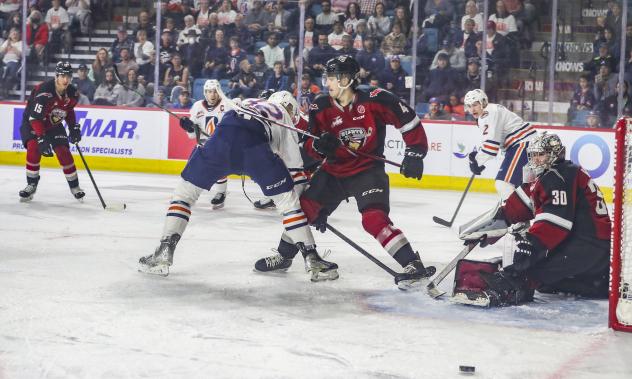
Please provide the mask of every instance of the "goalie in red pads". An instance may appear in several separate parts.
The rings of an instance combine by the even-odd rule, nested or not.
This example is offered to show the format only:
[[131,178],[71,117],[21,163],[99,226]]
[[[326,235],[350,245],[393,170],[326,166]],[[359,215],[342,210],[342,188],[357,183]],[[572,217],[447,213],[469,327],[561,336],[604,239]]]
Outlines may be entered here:
[[502,207],[488,220],[480,220],[468,226],[461,234],[461,238],[467,240],[479,238],[485,234],[495,239],[504,234],[510,225],[532,220],[531,225],[525,233],[516,234],[516,248],[511,262],[504,262],[505,267],[500,271],[498,262],[482,262],[463,260],[458,264],[455,279],[454,301],[473,305],[494,306],[517,304],[533,300],[533,290],[546,293],[563,292],[591,298],[607,298],[608,292],[611,221],[601,191],[584,169],[565,158],[565,149],[557,135],[544,133],[533,141],[528,150],[529,161],[525,173],[525,184],[517,188]]

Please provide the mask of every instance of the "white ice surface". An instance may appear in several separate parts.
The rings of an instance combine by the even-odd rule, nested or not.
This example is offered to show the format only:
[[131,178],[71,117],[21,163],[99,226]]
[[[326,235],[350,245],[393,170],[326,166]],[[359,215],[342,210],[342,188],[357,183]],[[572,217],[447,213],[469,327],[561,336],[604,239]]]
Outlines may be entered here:
[[[485,310],[432,300],[422,293],[403,293],[396,289],[390,276],[330,233],[315,235],[320,248],[333,250],[329,258],[340,265],[340,280],[322,283],[310,283],[298,258],[286,275],[268,276],[252,272],[253,263],[277,245],[281,227],[275,211],[255,211],[244,197],[238,181],[230,181],[226,208],[212,212],[207,193],[194,208],[192,221],[178,247],[172,272],[166,279],[136,272],[138,257],[151,253],[158,243],[167,204],[178,177],[106,172],[94,173],[106,202],[126,202],[128,209],[121,213],[103,212],[85,170],[80,172],[81,184],[88,194],[82,205],[71,197],[60,169],[45,169],[33,203],[18,203],[17,191],[25,186],[24,168],[0,166],[0,378],[459,378],[458,365],[475,365],[477,378],[632,378],[632,336],[614,332],[607,328],[607,301],[581,301],[555,296],[538,296],[536,303],[512,308]],[[449,218],[461,193],[392,189],[392,218],[427,262],[442,267],[461,249],[455,231],[433,224],[432,215]],[[396,270],[397,265],[363,229],[353,201],[342,205],[329,221]],[[465,222],[493,205],[495,196],[473,193],[469,195],[455,224]],[[473,251],[471,258],[488,258],[499,254],[499,247]],[[245,183],[251,198],[260,197],[256,185]],[[440,287],[450,290],[452,275]]]

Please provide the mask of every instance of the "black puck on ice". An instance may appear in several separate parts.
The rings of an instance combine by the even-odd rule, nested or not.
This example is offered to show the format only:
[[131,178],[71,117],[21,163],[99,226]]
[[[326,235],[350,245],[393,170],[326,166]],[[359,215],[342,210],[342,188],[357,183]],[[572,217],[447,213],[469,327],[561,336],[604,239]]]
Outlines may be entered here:
[[459,372],[463,374],[474,374],[475,372],[475,366],[471,366],[461,365],[459,367]]

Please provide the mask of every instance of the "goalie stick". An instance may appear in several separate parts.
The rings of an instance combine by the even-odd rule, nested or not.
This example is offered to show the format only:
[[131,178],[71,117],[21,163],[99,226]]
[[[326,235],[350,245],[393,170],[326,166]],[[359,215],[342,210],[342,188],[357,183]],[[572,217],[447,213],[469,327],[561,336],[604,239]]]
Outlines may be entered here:
[[470,178],[466,187],[463,193],[455,211],[450,221],[447,221],[443,219],[436,216],[433,216],[433,221],[439,224],[447,227],[451,227],[456,217],[465,198],[473,181],[475,177],[474,173]]
[[445,278],[456,266],[459,260],[463,259],[480,243],[482,244],[488,237],[484,236],[479,239],[471,241],[466,241],[465,246],[453,260],[449,262],[435,278],[427,285],[427,292],[432,298],[436,299],[442,296],[446,292],[441,290],[437,287]]

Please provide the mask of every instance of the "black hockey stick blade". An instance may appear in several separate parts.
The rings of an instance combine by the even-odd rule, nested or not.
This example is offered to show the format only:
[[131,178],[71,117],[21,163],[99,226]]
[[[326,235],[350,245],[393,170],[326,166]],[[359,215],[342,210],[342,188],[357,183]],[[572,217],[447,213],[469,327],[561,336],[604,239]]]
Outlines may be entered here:
[[436,216],[433,216],[433,220],[434,222],[443,226],[450,227],[452,226],[452,222],[448,221],[445,220]]
[[439,224],[447,227],[451,227],[457,215],[466,196],[476,175],[473,174],[470,178],[464,191],[457,206],[451,219],[449,222],[435,216],[433,216],[433,221]]

